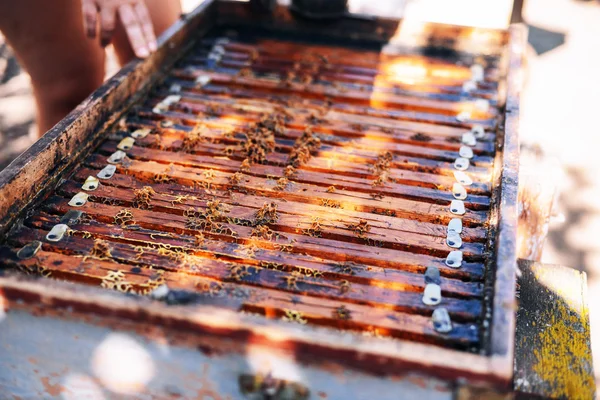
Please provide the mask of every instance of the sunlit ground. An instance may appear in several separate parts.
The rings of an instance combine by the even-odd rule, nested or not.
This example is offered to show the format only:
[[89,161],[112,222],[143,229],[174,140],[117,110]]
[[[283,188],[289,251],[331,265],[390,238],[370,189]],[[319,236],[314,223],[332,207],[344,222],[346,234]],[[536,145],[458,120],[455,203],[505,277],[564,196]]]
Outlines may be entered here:
[[[600,94],[600,3],[593,1],[555,0],[526,0],[525,16],[533,27],[531,40],[541,55],[530,49],[528,81],[523,103],[521,138],[527,145],[538,145],[548,154],[555,156],[565,172],[555,177],[560,186],[559,212],[564,215],[564,223],[553,223],[544,254],[544,262],[564,264],[587,272],[588,276],[594,354],[600,354],[600,133],[598,126]],[[11,62],[6,62],[7,51],[0,40],[0,168],[6,165],[10,159],[28,147],[34,139],[34,105],[27,77]],[[356,10],[370,11],[377,6],[390,8],[391,2],[365,2],[363,8],[353,5]],[[184,7],[188,10],[199,0],[184,0]],[[595,371],[600,373],[600,363],[596,361]],[[416,8],[420,12],[431,7]]]

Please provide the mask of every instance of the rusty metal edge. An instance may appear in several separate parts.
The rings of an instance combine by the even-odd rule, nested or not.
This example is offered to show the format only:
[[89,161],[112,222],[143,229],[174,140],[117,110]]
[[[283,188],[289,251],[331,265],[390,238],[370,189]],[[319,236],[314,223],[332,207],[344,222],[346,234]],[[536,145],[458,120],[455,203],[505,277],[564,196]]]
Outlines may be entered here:
[[[0,277],[0,292],[6,299],[6,305],[17,307],[45,307],[49,311],[57,307],[67,307],[85,314],[101,318],[112,316],[143,324],[154,319],[160,319],[171,324],[177,321],[199,334],[202,327],[215,329],[225,320],[231,333],[235,331],[240,339],[252,337],[252,342],[264,340],[264,344],[277,343],[278,347],[296,349],[297,356],[337,362],[367,372],[384,375],[420,371],[432,376],[454,381],[463,379],[504,390],[513,378],[506,375],[504,366],[512,364],[512,351],[502,351],[514,338],[505,340],[504,346],[495,346],[490,357],[478,355],[406,341],[365,338],[352,335],[352,342],[339,340],[348,334],[312,327],[293,327],[278,321],[252,318],[235,313],[206,306],[195,306],[193,317],[188,307],[167,307],[150,303],[143,299],[135,299],[78,284],[67,284],[52,281],[36,282],[14,277]],[[108,119],[109,112],[132,103],[136,98],[131,94],[141,92],[161,77],[158,72],[168,64],[167,60],[179,52],[186,36],[208,16],[212,5],[222,1],[208,0],[197,9],[175,25],[162,37],[160,50],[144,61],[135,61],[125,67],[48,133],[47,138],[41,140],[0,174],[0,200],[6,201],[7,192],[20,186],[35,188],[43,184],[38,193],[21,193],[12,197],[21,197],[8,208],[0,208],[0,235],[17,217],[9,214],[37,200],[42,192],[52,187],[56,182],[44,182],[52,171],[58,177],[100,139],[100,134],[106,126],[116,121],[121,115]],[[88,144],[64,166],[59,158],[62,143],[82,145],[82,140],[89,140]],[[41,175],[32,183],[26,175],[45,161],[47,164]],[[50,152],[41,161],[39,156],[52,146],[56,147]],[[214,321],[215,315],[228,315],[224,320]],[[217,20],[213,14],[206,29]],[[518,96],[515,105],[518,111]],[[507,265],[505,254],[503,265]]]
[[[195,30],[204,19],[210,25],[215,19],[206,17],[215,9],[214,4],[217,0],[207,0],[193,12],[184,16],[165,32],[159,39],[159,49],[145,60],[133,60],[95,91],[27,150],[0,172],[0,238],[4,235],[12,224],[21,216],[21,212],[31,204],[39,200],[43,194],[58,183],[63,172],[78,163],[100,139],[103,131],[110,125],[115,123],[133,102],[160,77],[160,71],[184,48],[184,41],[190,31]],[[115,114],[115,109],[121,112]]]
[[509,29],[510,34],[507,79],[507,91],[505,109],[504,133],[499,144],[502,156],[498,190],[498,201],[495,258],[495,267],[489,349],[489,356],[496,367],[495,374],[509,385],[512,383],[513,372],[516,316],[517,239],[518,211],[519,131],[520,97],[522,86],[523,59],[527,38],[527,28],[522,24],[512,24]]

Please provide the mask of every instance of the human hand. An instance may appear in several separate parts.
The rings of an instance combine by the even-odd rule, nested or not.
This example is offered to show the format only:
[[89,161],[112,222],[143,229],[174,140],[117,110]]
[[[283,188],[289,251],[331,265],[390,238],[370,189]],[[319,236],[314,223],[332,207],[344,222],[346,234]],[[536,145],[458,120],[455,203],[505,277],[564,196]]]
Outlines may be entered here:
[[117,12],[124,26],[129,41],[136,56],[143,58],[147,56],[158,47],[149,12],[144,0],[82,0],[83,21],[84,27],[88,37],[93,38],[97,37],[98,33],[97,23],[99,18],[100,33],[99,35],[102,46],[105,46],[109,44],[114,33],[116,25]]

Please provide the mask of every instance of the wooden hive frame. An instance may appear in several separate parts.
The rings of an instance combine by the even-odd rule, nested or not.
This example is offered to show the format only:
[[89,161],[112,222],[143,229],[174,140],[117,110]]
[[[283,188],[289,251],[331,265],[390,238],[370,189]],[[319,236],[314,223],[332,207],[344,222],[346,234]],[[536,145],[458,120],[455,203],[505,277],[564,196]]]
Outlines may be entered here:
[[[231,23],[239,25],[258,24],[265,29],[308,32],[333,38],[345,38],[352,32],[352,40],[375,40],[385,43],[392,39],[394,45],[409,49],[451,42],[453,51],[503,54],[507,62],[505,117],[499,131],[494,173],[492,203],[491,249],[495,255],[488,282],[493,286],[491,326],[485,355],[478,355],[409,342],[350,337],[308,327],[284,326],[276,321],[258,321],[254,318],[204,306],[195,306],[193,317],[185,307],[169,307],[142,299],[125,298],[87,287],[51,282],[33,281],[14,276],[0,277],[0,290],[7,308],[37,310],[48,316],[58,317],[66,306],[73,311],[73,315],[87,320],[92,316],[104,315],[103,324],[119,329],[138,329],[145,324],[154,323],[195,334],[183,341],[221,346],[218,337],[225,336],[244,342],[268,345],[293,353],[299,361],[321,360],[379,375],[394,375],[394,371],[413,371],[449,382],[465,379],[471,384],[489,387],[502,392],[509,391],[512,383],[515,313],[517,195],[519,97],[521,84],[521,64],[526,36],[522,26],[512,26],[508,32],[423,24],[417,33],[397,36],[398,26],[407,22],[380,18],[374,19],[346,18],[328,26],[294,19],[286,8],[277,9],[274,17],[254,13],[248,4],[213,1],[207,1],[192,13],[184,17],[163,36],[159,50],[147,59],[130,63],[106,83],[0,174],[0,237],[6,234],[12,225],[24,217],[23,211],[56,186],[63,176],[100,142],[102,132],[117,121],[132,102],[162,77],[165,69],[192,45],[191,40],[216,25]],[[487,39],[478,43],[478,34]]]

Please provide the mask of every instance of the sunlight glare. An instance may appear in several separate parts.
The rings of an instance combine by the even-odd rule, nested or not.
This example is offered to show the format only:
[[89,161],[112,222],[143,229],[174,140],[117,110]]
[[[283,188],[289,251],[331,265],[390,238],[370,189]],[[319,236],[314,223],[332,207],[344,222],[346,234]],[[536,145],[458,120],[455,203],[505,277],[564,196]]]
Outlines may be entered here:
[[101,383],[112,391],[121,394],[134,394],[144,389],[147,383],[151,380],[155,373],[155,367],[152,358],[148,352],[137,340],[130,336],[122,333],[111,333],[105,339],[95,350],[92,359],[92,370]]

